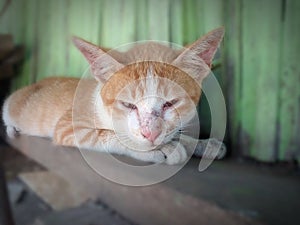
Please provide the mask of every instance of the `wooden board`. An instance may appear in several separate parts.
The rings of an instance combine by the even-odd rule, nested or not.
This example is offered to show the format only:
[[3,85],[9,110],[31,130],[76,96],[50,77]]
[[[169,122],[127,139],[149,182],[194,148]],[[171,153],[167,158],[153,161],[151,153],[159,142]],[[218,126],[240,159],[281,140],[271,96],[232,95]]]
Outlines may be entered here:
[[[95,172],[87,163],[77,149],[71,148],[65,148],[57,146],[53,146],[49,140],[41,138],[24,136],[23,135],[13,140],[8,140],[13,146],[29,157],[35,160],[70,183],[86,193],[94,200],[98,197],[127,218],[138,224],[199,224],[213,224],[235,225],[258,224],[258,223],[222,209],[213,204],[177,191],[161,183],[149,186],[137,187],[133,187],[122,185],[109,181]],[[105,159],[109,156],[105,153],[99,153],[91,151],[85,151],[85,157],[93,161],[93,166],[105,167],[112,174],[120,174],[128,179],[136,178],[140,173],[128,173],[128,171],[122,171],[114,165],[109,164]],[[162,170],[170,166],[160,165]],[[149,179],[144,177],[141,179]]]

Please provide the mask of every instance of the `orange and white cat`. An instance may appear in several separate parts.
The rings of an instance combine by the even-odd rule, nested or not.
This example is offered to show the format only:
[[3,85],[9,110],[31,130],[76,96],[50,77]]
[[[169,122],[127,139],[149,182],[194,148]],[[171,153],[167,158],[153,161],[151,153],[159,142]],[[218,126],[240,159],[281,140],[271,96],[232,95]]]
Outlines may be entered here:
[[176,139],[180,129],[186,125],[196,114],[196,106],[201,94],[201,82],[209,73],[214,55],[223,37],[224,28],[217,28],[182,50],[175,50],[171,48],[154,42],[144,43],[125,52],[115,51],[106,52],[99,47],[81,39],[74,37],[73,42],[89,62],[92,74],[95,79],[62,78],[56,77],[48,78],[19,90],[8,97],[3,106],[3,119],[7,129],[8,136],[13,137],[18,133],[51,138],[56,145],[76,146],[81,148],[127,155],[140,160],[159,163],[176,164],[185,161],[187,157],[187,148]]

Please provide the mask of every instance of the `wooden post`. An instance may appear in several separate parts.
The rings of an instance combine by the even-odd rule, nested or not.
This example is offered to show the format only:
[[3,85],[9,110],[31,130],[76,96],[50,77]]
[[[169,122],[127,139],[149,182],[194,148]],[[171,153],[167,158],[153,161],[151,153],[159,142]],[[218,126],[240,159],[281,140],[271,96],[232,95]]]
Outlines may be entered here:
[[6,180],[4,170],[2,165],[3,159],[3,152],[4,151],[0,150],[0,224],[3,225],[13,225],[15,224],[13,218],[9,202],[8,195]]

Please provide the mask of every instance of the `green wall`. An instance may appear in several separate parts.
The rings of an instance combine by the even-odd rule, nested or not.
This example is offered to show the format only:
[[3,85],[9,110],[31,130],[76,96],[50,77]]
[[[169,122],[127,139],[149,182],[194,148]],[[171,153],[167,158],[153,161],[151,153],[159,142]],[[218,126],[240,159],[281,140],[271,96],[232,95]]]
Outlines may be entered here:
[[[102,0],[98,1],[64,0],[13,0],[0,18],[0,33],[12,33],[16,43],[26,45],[26,56],[23,67],[19,75],[13,82],[13,89],[31,83],[44,77],[56,75],[81,76],[87,65],[84,59],[71,43],[70,38],[73,34],[106,47],[115,47],[119,45],[138,40],[153,39],[185,44],[195,40],[206,32],[222,25],[226,27],[226,35],[221,48],[219,60],[222,66],[214,71],[216,76],[220,82],[227,102],[228,118],[228,138],[233,144],[232,150],[233,154],[248,156],[264,161],[272,162],[276,161],[300,159],[300,67],[298,63],[300,56],[300,1],[296,0],[160,0],[145,1],[141,0]],[[201,114],[204,118],[209,116],[209,112],[204,105],[201,110]],[[4,6],[5,0],[0,0],[0,7]],[[203,125],[209,128],[209,123]]]

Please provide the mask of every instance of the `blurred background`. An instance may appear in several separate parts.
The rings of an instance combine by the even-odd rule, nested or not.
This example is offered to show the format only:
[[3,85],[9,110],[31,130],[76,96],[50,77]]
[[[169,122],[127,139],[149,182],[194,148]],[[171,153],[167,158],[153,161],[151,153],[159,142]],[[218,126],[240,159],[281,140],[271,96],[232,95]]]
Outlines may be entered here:
[[[214,164],[212,169],[201,175],[186,170],[181,173],[182,179],[168,181],[172,187],[180,188],[180,184],[191,184],[185,192],[211,200],[226,208],[251,217],[262,219],[270,224],[293,224],[297,217],[295,210],[299,209],[299,175],[290,179],[290,166],[299,174],[300,146],[300,14],[300,0],[119,0],[0,0],[0,93],[2,100],[12,91],[46,77],[55,75],[64,76],[81,77],[88,65],[84,58],[71,42],[71,37],[75,35],[107,48],[114,48],[126,43],[143,40],[159,40],[185,45],[194,41],[211,30],[221,26],[225,27],[225,36],[214,62],[213,71],[219,82],[223,91],[227,108],[227,124],[225,142],[228,146],[229,158],[237,158],[247,165],[244,159],[250,159],[264,164],[251,164],[250,168],[227,164]],[[201,137],[207,137],[210,131],[210,111],[204,95],[199,107],[201,122]],[[288,168],[288,172],[278,171],[278,165]],[[268,169],[258,169],[259,165],[267,165]],[[219,187],[225,188],[224,192],[220,193]]]

